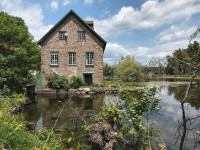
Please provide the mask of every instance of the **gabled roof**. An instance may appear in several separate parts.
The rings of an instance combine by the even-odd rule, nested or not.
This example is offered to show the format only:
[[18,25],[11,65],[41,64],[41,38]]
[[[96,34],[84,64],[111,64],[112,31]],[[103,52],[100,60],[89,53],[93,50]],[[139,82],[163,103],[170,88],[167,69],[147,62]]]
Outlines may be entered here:
[[59,27],[72,15],[74,15],[77,19],[79,21],[92,33],[103,43],[103,50],[104,50],[106,45],[106,41],[98,34],[82,19],[72,10],[70,10],[63,18],[46,33],[38,42],[39,45],[42,45],[45,40]]

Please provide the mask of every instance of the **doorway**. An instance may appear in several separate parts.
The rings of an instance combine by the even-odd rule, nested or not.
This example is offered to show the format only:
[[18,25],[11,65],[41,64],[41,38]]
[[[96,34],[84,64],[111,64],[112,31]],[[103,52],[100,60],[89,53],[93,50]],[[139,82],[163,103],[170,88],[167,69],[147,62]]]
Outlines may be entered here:
[[83,76],[85,84],[90,85],[93,83],[92,77],[92,73],[83,73]]

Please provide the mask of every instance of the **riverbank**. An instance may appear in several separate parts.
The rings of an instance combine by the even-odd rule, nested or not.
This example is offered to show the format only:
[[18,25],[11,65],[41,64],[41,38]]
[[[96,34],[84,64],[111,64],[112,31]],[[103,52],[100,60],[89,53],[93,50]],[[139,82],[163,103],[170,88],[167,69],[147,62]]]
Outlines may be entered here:
[[[171,80],[169,79],[174,80],[184,81],[182,80],[187,81],[188,81],[192,79],[192,75],[158,75],[156,76],[154,77],[158,79],[162,79],[162,80],[164,79]],[[197,75],[197,77],[195,77],[195,80],[199,80],[200,82],[200,75]]]
[[43,95],[48,94],[78,94],[89,95],[104,94],[117,94],[119,90],[118,88],[81,88],[77,89],[70,89],[67,91],[64,89],[48,89],[38,90],[37,89],[36,94],[42,95],[45,94]]

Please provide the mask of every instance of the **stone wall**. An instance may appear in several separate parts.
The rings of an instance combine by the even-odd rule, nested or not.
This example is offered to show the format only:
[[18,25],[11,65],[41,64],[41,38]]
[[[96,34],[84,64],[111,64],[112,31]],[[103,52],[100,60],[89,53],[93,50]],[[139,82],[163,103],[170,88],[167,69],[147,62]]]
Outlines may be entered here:
[[[46,76],[52,73],[56,73],[64,76],[68,79],[73,75],[82,77],[83,79],[83,73],[92,73],[93,81],[93,83],[101,84],[103,80],[103,43],[98,40],[100,39],[97,38],[81,23],[72,15],[50,36],[43,44],[41,50],[42,69],[43,73],[43,85],[47,85]],[[85,53],[88,52],[94,52],[94,66],[92,67],[86,67],[85,64]],[[52,52],[58,52],[59,59],[58,66],[59,67],[54,67],[50,66],[50,53]],[[76,66],[69,66],[68,63],[68,52],[76,52]],[[59,40],[59,31],[66,31],[68,35],[68,37],[67,41],[63,40]],[[86,40],[84,41],[78,41],[78,31],[85,31]]]

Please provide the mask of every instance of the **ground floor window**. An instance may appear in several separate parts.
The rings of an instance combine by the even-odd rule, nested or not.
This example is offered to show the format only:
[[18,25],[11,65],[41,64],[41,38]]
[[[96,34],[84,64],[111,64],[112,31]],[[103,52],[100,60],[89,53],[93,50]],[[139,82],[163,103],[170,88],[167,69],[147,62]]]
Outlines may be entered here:
[[86,55],[86,65],[94,65],[94,53],[92,52],[87,52]]
[[51,57],[50,64],[53,65],[58,65],[58,52],[51,52]]
[[69,65],[76,65],[76,53],[74,52],[70,52],[68,53],[69,55],[69,60],[68,58],[69,62],[68,61]]

